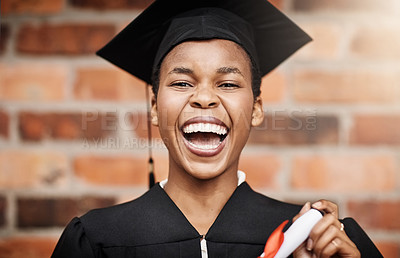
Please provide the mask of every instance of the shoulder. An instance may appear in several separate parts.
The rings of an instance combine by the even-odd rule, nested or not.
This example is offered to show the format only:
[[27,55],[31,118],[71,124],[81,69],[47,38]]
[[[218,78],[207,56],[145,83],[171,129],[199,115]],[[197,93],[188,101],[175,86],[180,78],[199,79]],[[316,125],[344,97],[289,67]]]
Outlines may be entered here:
[[300,210],[302,206],[300,205],[281,201],[264,195],[260,193],[255,191],[246,183],[244,183],[242,192],[245,200],[245,207],[249,209],[256,209],[269,214],[273,214],[282,218],[290,218],[296,215]]
[[134,235],[133,238],[127,239],[127,236],[132,236],[132,232],[137,232],[138,235],[145,232],[151,225],[152,221],[156,220],[159,215],[159,206],[162,201],[163,196],[160,192],[159,186],[156,186],[151,189],[138,198],[132,201],[105,208],[91,210],[80,218],[81,225],[89,239],[95,243],[101,243],[104,245],[113,245],[130,244],[137,238]]
[[79,257],[86,258],[95,257],[95,249],[87,237],[84,229],[79,218],[73,218],[64,230],[55,248],[51,257],[54,258],[63,258],[74,257],[81,258]]
[[361,257],[374,257],[380,258],[378,257],[383,257],[375,245],[366,233],[360,226],[353,218],[344,218],[344,219],[340,221],[345,225],[345,231],[348,236],[357,247],[361,253]]
[[96,209],[91,210],[80,218],[82,223],[86,226],[88,226],[92,223],[106,223],[111,221],[115,222],[119,221],[120,222],[124,222],[118,219],[123,216],[127,213],[131,214],[135,214],[140,207],[141,209],[145,208],[149,198],[146,198],[152,193],[146,192],[141,196],[131,201],[116,205],[108,207]]

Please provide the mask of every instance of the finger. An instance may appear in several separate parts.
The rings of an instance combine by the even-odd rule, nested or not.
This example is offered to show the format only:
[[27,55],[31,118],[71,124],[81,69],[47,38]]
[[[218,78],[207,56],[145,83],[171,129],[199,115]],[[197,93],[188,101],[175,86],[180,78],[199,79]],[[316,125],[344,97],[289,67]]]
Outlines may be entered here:
[[305,242],[303,242],[293,253],[293,257],[303,257],[301,258],[307,257],[311,257],[311,255],[312,253],[306,250],[305,246]]
[[[332,255],[336,252],[338,247],[341,245],[342,241],[339,236],[341,233],[339,229],[333,225],[330,225],[323,233],[314,243],[313,252],[320,256],[327,253]],[[335,248],[329,247],[333,244]]]
[[297,215],[293,218],[293,222],[295,221],[302,215],[311,209],[311,205],[310,202],[306,202],[305,204]]
[[[327,214],[313,229],[310,235],[310,239],[307,243],[307,250],[313,249],[311,250],[320,257],[324,257],[326,255],[332,255],[338,252],[345,254],[354,254],[358,251],[355,245],[348,237],[345,232],[340,229],[341,225],[340,221],[336,220],[333,215]],[[332,247],[333,244],[336,249]]]
[[324,257],[323,258],[327,257],[331,257],[337,253],[338,253],[339,249],[342,244],[340,240],[336,239],[333,239],[330,243],[326,245],[324,249],[322,251],[320,255],[320,257]]
[[338,217],[338,206],[334,203],[330,201],[324,200],[319,200],[311,205],[313,209],[314,208],[324,212],[328,214],[331,214],[336,216],[337,219]]
[[310,239],[307,248],[309,250],[314,248],[316,244],[326,231],[331,227],[338,229],[336,230],[341,232],[343,231],[340,231],[340,223],[336,218],[335,216],[330,214],[326,214],[313,228],[310,233],[309,238]]
[[340,223],[335,217],[336,216],[329,214],[327,214],[322,217],[322,218],[313,228],[310,234],[310,236],[313,240],[317,240],[318,236],[319,236],[325,231],[332,225],[336,227],[338,229],[340,229],[341,224]]
[[323,257],[323,258],[327,257],[331,257],[335,255],[335,254],[341,257],[360,257],[360,255],[359,251],[352,241],[343,241],[342,239],[338,238],[334,238],[329,244],[325,246],[325,247],[321,252],[319,257]]

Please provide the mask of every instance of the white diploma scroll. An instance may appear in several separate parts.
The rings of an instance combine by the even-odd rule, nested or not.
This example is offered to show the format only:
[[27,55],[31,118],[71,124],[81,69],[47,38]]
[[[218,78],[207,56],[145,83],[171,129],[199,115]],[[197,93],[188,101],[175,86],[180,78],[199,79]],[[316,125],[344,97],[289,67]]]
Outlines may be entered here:
[[276,254],[274,258],[285,258],[294,252],[294,250],[302,244],[308,237],[312,229],[323,216],[321,212],[315,209],[311,209],[304,214],[300,217],[288,228],[284,234],[284,240],[280,248]]

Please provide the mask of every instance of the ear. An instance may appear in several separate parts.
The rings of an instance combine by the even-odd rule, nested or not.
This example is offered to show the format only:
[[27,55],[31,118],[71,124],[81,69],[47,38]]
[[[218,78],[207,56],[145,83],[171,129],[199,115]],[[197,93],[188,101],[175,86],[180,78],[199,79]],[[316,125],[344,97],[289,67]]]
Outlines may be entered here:
[[151,100],[151,109],[150,113],[151,117],[151,121],[152,125],[157,126],[159,125],[158,120],[157,103],[157,102],[154,95],[153,96]]
[[264,119],[264,114],[263,109],[262,100],[260,96],[258,96],[254,102],[253,107],[252,117],[251,124],[253,127],[261,125]]

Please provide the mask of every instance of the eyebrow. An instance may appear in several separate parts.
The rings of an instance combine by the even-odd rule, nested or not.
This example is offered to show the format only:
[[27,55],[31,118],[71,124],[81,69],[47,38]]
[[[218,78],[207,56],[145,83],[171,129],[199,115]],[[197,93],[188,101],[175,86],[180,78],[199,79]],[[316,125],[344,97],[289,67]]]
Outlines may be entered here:
[[194,74],[194,71],[188,68],[182,67],[176,67],[167,74],[175,74],[173,73],[182,74]]
[[[231,73],[240,74],[242,77],[243,75],[239,69],[235,67],[221,67],[217,69],[216,72],[220,74],[227,74]],[[194,74],[194,71],[191,69],[184,67],[175,67],[175,68],[171,70],[168,74]]]
[[233,73],[240,74],[242,77],[243,75],[240,70],[241,69],[239,69],[235,67],[222,67],[217,69],[217,73],[222,74],[226,74]]

